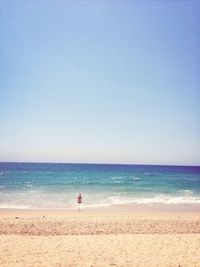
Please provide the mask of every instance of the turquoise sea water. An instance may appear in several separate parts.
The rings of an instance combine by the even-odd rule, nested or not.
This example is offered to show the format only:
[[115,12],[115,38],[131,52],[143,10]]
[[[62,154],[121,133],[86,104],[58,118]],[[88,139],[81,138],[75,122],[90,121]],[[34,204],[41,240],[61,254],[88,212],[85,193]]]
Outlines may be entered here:
[[77,193],[83,193],[83,208],[102,207],[127,204],[132,205],[142,204],[147,205],[160,204],[171,205],[181,204],[200,205],[200,167],[174,166],[131,165],[84,164],[58,164],[36,163],[0,163],[0,208],[46,209],[73,209],[77,207],[76,200]]

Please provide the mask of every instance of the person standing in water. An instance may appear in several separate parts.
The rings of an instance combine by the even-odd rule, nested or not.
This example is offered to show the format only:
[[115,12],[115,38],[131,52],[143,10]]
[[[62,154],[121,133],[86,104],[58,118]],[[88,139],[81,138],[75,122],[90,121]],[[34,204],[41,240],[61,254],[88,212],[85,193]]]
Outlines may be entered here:
[[79,206],[78,210],[80,213],[80,205],[82,202],[82,194],[80,192],[77,198],[77,203]]

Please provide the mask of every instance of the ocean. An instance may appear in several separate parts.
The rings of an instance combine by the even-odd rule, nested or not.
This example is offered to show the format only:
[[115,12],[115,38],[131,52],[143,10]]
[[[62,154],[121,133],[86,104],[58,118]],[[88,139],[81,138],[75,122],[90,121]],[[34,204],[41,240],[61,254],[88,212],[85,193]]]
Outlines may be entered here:
[[118,205],[157,205],[157,204],[170,205],[184,204],[191,205],[200,205],[200,167],[178,166],[131,165],[93,164],[74,164],[52,163],[0,163],[0,208],[15,209],[37,209],[64,210],[77,208],[76,198],[79,193],[82,193],[83,197],[82,209],[87,208],[110,207]]

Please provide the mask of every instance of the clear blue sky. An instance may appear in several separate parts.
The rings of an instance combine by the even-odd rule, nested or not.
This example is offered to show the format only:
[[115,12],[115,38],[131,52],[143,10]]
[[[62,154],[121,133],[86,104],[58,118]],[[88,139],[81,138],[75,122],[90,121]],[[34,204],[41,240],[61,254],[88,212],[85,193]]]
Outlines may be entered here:
[[176,164],[200,165],[200,33],[200,2],[195,1],[53,1],[1,1],[0,36],[1,69],[0,90],[0,161],[74,162],[125,163]]

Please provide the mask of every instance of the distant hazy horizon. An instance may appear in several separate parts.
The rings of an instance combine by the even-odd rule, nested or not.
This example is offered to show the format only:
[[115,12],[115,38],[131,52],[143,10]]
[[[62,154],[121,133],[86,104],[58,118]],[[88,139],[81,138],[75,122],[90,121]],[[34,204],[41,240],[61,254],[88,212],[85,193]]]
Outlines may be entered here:
[[180,167],[200,167],[200,165],[193,165],[175,164],[153,164],[149,163],[145,164],[141,163],[112,163],[94,162],[93,163],[87,162],[39,162],[25,161],[27,162],[19,161],[0,161],[1,164],[37,164],[52,164],[71,165],[110,165],[127,166],[131,165],[136,166],[160,166]]
[[0,91],[0,162],[39,162],[125,164],[177,165],[200,166],[200,89],[200,55],[199,51],[200,39],[199,29],[200,21],[200,2],[193,1],[48,1],[0,1],[1,12],[0,23],[1,38],[0,43],[1,64]]

